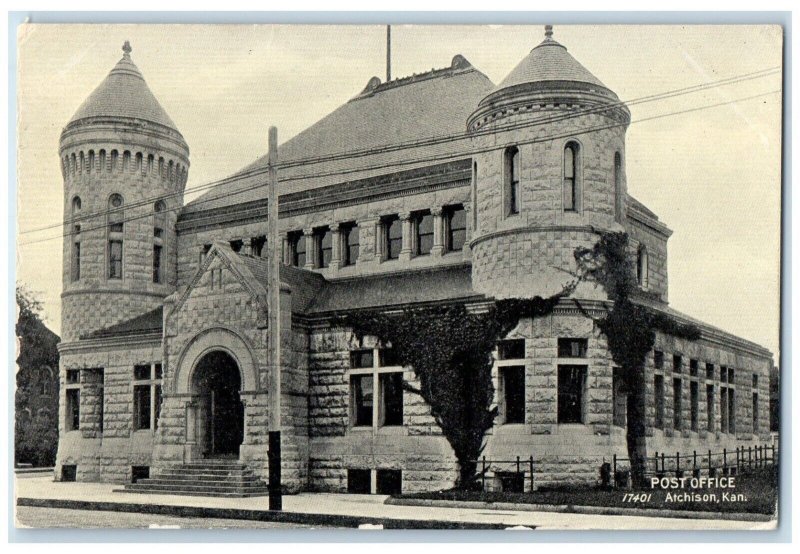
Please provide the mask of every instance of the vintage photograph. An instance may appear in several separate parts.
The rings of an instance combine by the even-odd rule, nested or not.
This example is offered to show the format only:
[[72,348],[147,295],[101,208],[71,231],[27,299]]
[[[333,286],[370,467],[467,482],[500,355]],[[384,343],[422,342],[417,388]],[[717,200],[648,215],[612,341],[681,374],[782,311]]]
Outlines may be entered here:
[[14,453],[15,520],[17,528],[410,529],[630,530],[775,530],[779,519],[781,206],[784,29],[779,25],[568,25],[544,21],[525,25],[21,24],[17,29],[17,350]]

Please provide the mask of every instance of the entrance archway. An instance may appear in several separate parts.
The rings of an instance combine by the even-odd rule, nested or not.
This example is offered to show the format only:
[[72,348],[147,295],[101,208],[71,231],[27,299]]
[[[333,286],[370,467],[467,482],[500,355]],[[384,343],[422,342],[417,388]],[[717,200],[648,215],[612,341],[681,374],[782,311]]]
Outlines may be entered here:
[[244,421],[244,408],[240,395],[242,386],[240,370],[235,360],[225,351],[213,351],[204,355],[197,364],[192,376],[192,392],[198,400],[198,445],[204,457],[238,457],[240,447],[243,441]]

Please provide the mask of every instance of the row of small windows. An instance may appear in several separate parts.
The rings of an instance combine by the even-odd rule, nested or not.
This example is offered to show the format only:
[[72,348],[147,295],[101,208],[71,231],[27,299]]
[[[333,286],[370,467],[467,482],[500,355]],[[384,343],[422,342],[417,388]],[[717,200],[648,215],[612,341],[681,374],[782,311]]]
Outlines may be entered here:
[[[109,196],[107,218],[107,279],[123,279],[124,227],[125,222],[124,211],[124,200],[120,194],[115,193]],[[159,200],[153,204],[153,226],[152,279],[153,283],[162,283],[164,279],[163,270],[163,259],[167,209],[164,200]],[[79,281],[81,277],[81,232],[80,215],[82,203],[79,196],[75,196],[72,201],[72,209],[73,233],[71,263],[71,281]]]
[[[574,141],[569,141],[564,146],[563,155],[562,174],[563,210],[567,212],[581,211],[582,185],[582,162],[580,145]],[[504,151],[504,209],[507,216],[512,216],[520,213],[521,205],[521,197],[520,182],[521,166],[520,151],[517,146],[511,146]],[[613,171],[615,218],[617,222],[622,222],[624,205],[622,178],[622,159],[619,152],[614,152]]]
[[[132,381],[133,399],[133,430],[142,430],[157,429],[160,413],[163,375],[161,363],[138,364],[133,367]],[[97,416],[97,430],[102,433],[104,416],[104,388],[103,369],[71,369],[66,371],[65,396],[66,403],[65,418],[65,430],[70,431],[79,430],[81,426],[81,391],[85,384],[81,384],[80,375],[82,371],[100,375],[95,380],[92,401],[100,411],[93,411]],[[92,413],[91,407],[88,412]]]
[[111,150],[110,155],[106,155],[106,150],[100,149],[96,155],[94,150],[89,150],[87,154],[82,151],[77,154],[73,154],[64,157],[63,164],[64,174],[70,174],[106,171],[136,171],[146,175],[156,172],[164,179],[170,182],[184,183],[188,174],[187,167],[172,160],[167,160],[163,157],[159,157],[157,161],[154,155],[150,154],[146,157],[140,152],[132,156],[130,151],[124,150],[121,161],[117,149]]

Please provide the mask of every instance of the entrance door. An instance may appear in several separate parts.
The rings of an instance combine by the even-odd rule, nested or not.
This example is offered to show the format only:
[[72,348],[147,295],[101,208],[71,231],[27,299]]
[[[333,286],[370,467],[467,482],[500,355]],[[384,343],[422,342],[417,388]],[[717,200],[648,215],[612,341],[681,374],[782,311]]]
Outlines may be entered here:
[[243,439],[244,408],[240,398],[241,378],[237,364],[227,353],[220,351],[208,353],[199,363],[194,374],[194,392],[199,398],[199,404],[203,413],[200,419],[202,427],[199,434],[200,446],[205,457],[238,457],[239,449]]

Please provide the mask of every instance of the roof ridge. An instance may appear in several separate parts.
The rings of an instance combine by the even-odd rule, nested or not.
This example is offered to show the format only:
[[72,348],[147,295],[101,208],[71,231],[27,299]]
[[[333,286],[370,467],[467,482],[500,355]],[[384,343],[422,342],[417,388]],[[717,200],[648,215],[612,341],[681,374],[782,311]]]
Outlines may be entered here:
[[370,79],[365,87],[359,94],[348,101],[351,102],[370,96],[376,93],[423,81],[440,77],[451,76],[476,70],[468,60],[460,54],[456,54],[453,58],[450,65],[442,68],[432,68],[428,71],[420,73],[414,73],[409,76],[396,78],[386,82],[382,82],[379,78],[374,76]]

